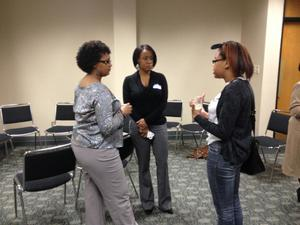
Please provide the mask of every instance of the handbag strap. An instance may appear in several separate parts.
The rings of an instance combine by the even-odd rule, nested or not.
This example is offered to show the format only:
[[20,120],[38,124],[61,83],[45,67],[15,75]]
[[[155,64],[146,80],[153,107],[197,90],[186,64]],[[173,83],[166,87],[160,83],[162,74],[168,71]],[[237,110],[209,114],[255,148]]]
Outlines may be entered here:
[[249,81],[248,80],[248,84],[251,95],[251,111],[250,116],[252,128],[253,134],[255,137],[255,123],[256,119],[255,114],[256,114],[255,105],[255,100],[254,93]]

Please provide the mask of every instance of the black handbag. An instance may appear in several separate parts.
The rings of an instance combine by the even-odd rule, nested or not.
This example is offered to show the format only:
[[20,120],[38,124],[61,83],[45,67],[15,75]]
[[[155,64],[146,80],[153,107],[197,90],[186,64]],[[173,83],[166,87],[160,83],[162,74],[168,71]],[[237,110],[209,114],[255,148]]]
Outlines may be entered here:
[[255,175],[257,174],[265,171],[265,167],[263,162],[258,152],[258,144],[257,140],[253,137],[252,137],[250,149],[251,149],[250,154],[244,163],[242,164],[241,169],[240,171],[249,175]]
[[258,151],[259,145],[258,141],[255,138],[255,106],[254,93],[249,83],[249,87],[251,92],[251,116],[250,114],[251,119],[253,135],[251,140],[250,147],[250,152],[248,157],[244,162],[241,167],[241,172],[250,175],[255,175],[257,174],[265,171],[265,167],[263,162],[260,156]]

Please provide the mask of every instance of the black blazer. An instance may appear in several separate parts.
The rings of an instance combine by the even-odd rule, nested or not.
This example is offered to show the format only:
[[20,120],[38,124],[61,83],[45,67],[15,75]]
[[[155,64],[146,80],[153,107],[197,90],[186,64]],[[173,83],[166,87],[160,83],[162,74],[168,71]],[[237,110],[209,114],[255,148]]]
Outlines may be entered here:
[[166,79],[164,75],[151,70],[150,79],[148,87],[144,87],[141,82],[138,71],[133,74],[126,77],[123,83],[123,99],[124,103],[130,102],[133,107],[133,111],[131,116],[136,122],[143,117],[148,125],[161,125],[166,123],[166,119],[163,113],[167,103],[168,95],[168,87]]
[[217,112],[218,124],[215,124],[199,116],[195,116],[195,121],[199,123],[205,130],[221,139],[222,145],[221,153],[225,160],[237,165],[242,163],[247,157],[250,150],[251,128],[251,120],[250,116],[251,112],[251,93],[249,83],[247,80],[235,79],[225,86],[221,93],[221,95],[217,107]]

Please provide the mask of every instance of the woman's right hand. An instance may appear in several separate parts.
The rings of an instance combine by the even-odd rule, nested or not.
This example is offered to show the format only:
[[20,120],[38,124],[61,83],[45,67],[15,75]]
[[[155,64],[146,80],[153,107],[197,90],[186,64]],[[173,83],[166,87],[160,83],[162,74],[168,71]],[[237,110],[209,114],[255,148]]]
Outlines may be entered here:
[[195,107],[195,102],[196,101],[192,100],[189,102],[190,108],[191,106],[192,118],[195,119],[195,117],[199,115],[204,118],[207,119],[208,119],[208,112],[206,112],[202,107],[200,110],[196,110]]
[[121,111],[124,116],[127,116],[131,114],[132,112],[132,105],[129,103],[127,103],[121,106]]

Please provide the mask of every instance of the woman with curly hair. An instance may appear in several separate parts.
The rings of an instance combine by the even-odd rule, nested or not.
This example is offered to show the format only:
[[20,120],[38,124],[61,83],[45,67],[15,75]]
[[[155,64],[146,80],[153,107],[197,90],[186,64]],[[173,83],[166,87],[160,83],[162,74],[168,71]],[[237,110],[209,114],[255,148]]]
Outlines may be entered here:
[[128,187],[118,149],[116,149],[123,146],[123,118],[131,113],[132,109],[130,104],[121,105],[110,90],[101,82],[103,77],[108,76],[112,66],[110,58],[110,50],[108,46],[100,41],[90,41],[84,43],[79,49],[76,57],[79,68],[86,73],[79,83],[75,91],[74,109],[76,124],[73,130],[72,143],[72,147],[77,160],[83,168],[85,172],[85,203],[86,225],[105,225],[105,208],[107,209],[115,225],[137,225],[129,199],[129,194]]

